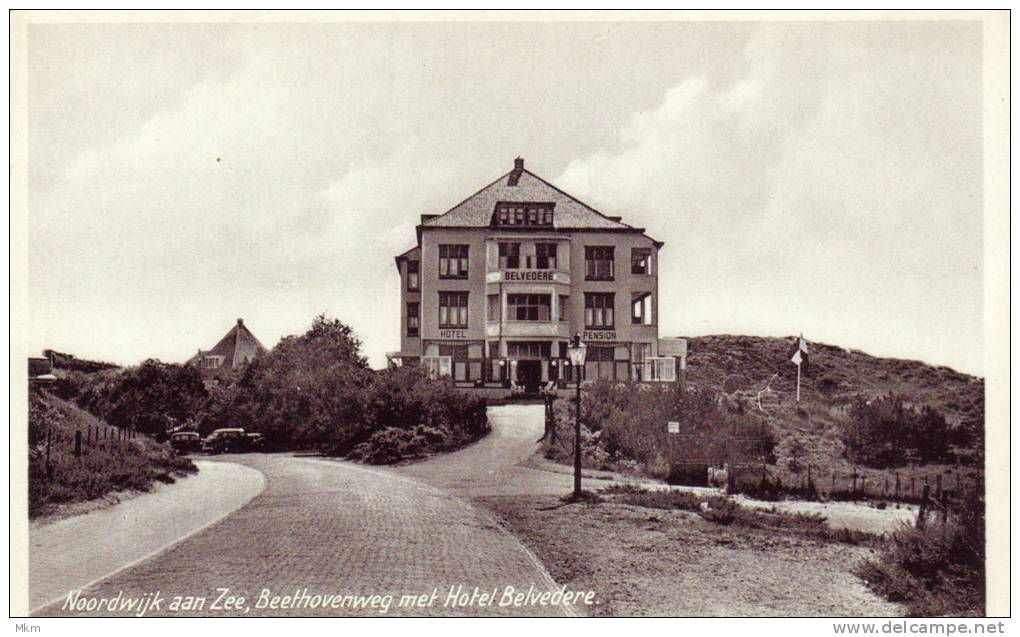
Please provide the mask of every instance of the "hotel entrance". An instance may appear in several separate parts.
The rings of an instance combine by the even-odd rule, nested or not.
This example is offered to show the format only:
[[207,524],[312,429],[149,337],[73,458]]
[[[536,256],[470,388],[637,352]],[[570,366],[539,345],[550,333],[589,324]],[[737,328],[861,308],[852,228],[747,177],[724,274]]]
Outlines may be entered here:
[[542,361],[538,360],[518,360],[516,366],[516,383],[524,388],[525,393],[530,394],[539,394],[542,384]]

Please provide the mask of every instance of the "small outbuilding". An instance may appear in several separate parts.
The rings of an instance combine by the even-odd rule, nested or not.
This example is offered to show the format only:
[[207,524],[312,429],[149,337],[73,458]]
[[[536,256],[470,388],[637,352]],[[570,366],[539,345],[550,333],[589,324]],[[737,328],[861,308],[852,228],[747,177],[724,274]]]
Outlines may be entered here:
[[261,353],[267,350],[245,325],[243,319],[239,318],[233,328],[210,350],[200,350],[187,362],[197,367],[204,378],[210,380],[241,367]]

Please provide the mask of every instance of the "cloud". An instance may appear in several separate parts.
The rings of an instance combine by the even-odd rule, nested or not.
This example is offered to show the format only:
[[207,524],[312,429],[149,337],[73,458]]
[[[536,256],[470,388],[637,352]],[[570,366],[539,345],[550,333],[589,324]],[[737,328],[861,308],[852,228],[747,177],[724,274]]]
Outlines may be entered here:
[[[980,346],[980,32],[961,26],[814,24],[750,28],[746,25],[565,25],[293,25],[143,29],[104,25],[36,32],[30,88],[30,278],[33,345],[130,363],[150,355],[180,361],[197,348],[210,346],[241,316],[266,343],[303,329],[323,310],[354,325],[375,363],[398,344],[399,292],[392,257],[411,246],[419,214],[443,212],[509,168],[515,154],[560,187],[666,241],[660,278],[663,334],[733,331],[785,334],[797,332],[886,353],[922,356],[978,371]],[[935,311],[939,318],[923,336],[916,333]],[[942,344],[967,335],[951,353]]]
[[[692,76],[668,90],[655,108],[635,113],[620,131],[618,144],[569,163],[555,183],[647,230],[665,243],[660,280],[665,330],[690,334],[724,331],[783,334],[799,332],[888,354],[948,361],[972,372],[981,370],[982,331],[980,121],[977,61],[954,50],[921,51],[874,43],[866,47],[854,41],[768,28],[757,31],[746,45],[747,75],[724,83]],[[818,55],[819,41],[829,45]]]

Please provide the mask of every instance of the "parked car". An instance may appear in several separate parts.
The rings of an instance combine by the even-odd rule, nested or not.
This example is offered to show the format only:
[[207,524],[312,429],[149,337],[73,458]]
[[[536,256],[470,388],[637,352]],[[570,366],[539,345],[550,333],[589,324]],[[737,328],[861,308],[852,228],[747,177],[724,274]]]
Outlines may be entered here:
[[184,453],[194,451],[198,451],[202,449],[203,443],[201,436],[196,432],[176,432],[170,435],[170,444],[176,451]]
[[263,434],[259,433],[249,433],[247,436],[249,449],[253,451],[259,451],[264,449],[265,445],[265,438]]
[[249,445],[248,439],[243,428],[225,428],[213,431],[205,440],[202,447],[204,451],[215,453],[246,451]]

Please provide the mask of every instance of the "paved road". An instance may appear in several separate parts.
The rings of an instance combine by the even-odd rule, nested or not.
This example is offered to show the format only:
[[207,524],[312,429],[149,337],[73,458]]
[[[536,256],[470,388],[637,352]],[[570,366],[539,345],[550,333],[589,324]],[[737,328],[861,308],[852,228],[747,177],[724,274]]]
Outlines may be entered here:
[[470,497],[499,495],[568,494],[572,489],[572,476],[567,467],[557,471],[538,470],[532,467],[538,438],[542,436],[544,429],[544,405],[509,405],[488,409],[492,432],[476,444],[453,453],[441,455],[427,461],[404,466],[395,470],[400,474],[414,477],[451,492]]
[[[308,595],[393,595],[386,615],[564,614],[577,611],[569,606],[445,606],[450,587],[501,593],[507,585],[519,590],[553,591],[555,584],[532,554],[485,511],[468,503],[470,497],[569,493],[573,480],[568,470],[536,470],[535,442],[542,432],[542,406],[509,406],[490,409],[493,433],[464,450],[400,468],[369,468],[351,463],[280,455],[239,455],[222,457],[260,471],[266,478],[266,490],[237,512],[152,558],[116,574],[85,590],[83,599],[111,598],[121,592],[128,598],[159,592],[164,599],[192,595],[206,598],[206,607],[173,613],[165,604],[147,615],[380,615],[383,608],[255,608],[263,588],[280,597],[306,591]],[[212,607],[220,588],[247,599],[244,609],[223,610]],[[398,607],[400,595],[431,595],[438,597],[424,607]],[[117,615],[129,612],[71,612],[59,602],[40,611],[40,615],[84,614]],[[585,488],[591,489],[611,483],[587,479]],[[71,550],[87,551],[92,539]]]
[[261,473],[238,464],[218,462],[196,461],[199,473],[180,480],[171,486],[159,486],[153,492],[128,499],[108,508],[42,525],[33,525],[29,533],[30,608],[37,609],[65,596],[69,589],[83,587],[161,551],[170,545],[191,535],[244,505],[263,490],[265,484]]
[[[164,601],[158,610],[152,609],[146,615],[258,616],[263,615],[383,615],[387,595],[393,595],[385,615],[558,615],[576,612],[572,607],[531,605],[502,607],[497,604],[507,585],[521,591],[553,591],[555,584],[530,552],[488,515],[455,495],[402,475],[349,464],[281,455],[248,455],[228,457],[264,473],[267,484],[265,492],[220,522],[136,566],[116,574],[83,592],[82,599],[141,597],[159,591]],[[445,607],[450,588],[461,585],[470,594],[476,586],[483,592],[498,591],[496,603],[490,606]],[[341,596],[365,596],[378,594],[377,608],[310,608],[318,595],[340,595],[339,604],[348,605],[355,601]],[[256,608],[256,603],[264,587],[274,595],[301,597],[304,608]],[[212,607],[221,587],[246,598],[246,609],[223,610]],[[167,605],[176,595],[206,597],[205,608],[172,613]],[[435,591],[437,597],[431,606],[411,608],[397,606],[401,595],[430,595]],[[123,615],[129,612],[72,612],[59,602],[42,610],[38,615]]]

